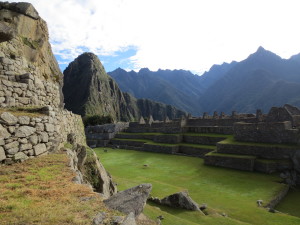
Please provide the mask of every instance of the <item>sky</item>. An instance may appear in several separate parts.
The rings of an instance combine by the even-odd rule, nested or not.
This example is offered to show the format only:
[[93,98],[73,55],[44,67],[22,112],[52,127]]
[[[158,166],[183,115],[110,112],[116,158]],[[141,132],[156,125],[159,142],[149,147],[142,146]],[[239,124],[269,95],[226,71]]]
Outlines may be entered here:
[[299,27],[300,15],[300,0],[294,0],[26,0],[34,5],[43,19],[47,21],[52,49],[62,70],[81,53],[88,51],[98,55],[107,72],[111,71],[119,67],[128,70],[138,70],[146,67],[154,71],[161,69],[182,69],[189,70],[199,75],[208,70],[214,64],[220,64],[224,62],[241,61],[256,50],[260,45],[284,58],[300,53],[300,31]]

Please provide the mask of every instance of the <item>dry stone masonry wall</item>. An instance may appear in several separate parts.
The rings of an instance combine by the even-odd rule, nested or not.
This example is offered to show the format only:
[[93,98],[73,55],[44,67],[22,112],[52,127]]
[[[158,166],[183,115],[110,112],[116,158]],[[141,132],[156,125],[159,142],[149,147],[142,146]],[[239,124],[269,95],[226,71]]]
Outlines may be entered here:
[[56,150],[60,144],[60,143],[67,142],[67,135],[74,132],[78,143],[85,143],[85,137],[81,117],[65,110],[49,111],[49,115],[40,116],[30,115],[16,116],[9,112],[4,112],[0,114],[0,162],[8,164],[18,161],[23,161],[29,158],[45,154],[50,151]]

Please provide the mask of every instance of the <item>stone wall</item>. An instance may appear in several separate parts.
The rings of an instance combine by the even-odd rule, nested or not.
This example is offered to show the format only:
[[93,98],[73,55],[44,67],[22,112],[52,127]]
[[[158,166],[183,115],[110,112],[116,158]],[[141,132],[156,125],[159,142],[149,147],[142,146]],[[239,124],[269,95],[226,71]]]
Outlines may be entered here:
[[[7,70],[5,75],[0,75],[0,107],[5,108],[15,107],[38,106],[45,106],[49,105],[53,107],[58,107],[60,104],[60,93],[59,86],[55,83],[44,80],[34,76],[30,73],[27,73],[19,75],[7,75]],[[15,63],[19,61],[10,60],[6,58],[0,58],[0,62],[2,61],[11,63]],[[1,69],[1,63],[0,66]]]
[[73,114],[68,111],[59,109],[61,110],[50,110],[48,115],[44,115],[31,113],[13,115],[13,112],[2,112],[0,115],[0,161],[3,163],[10,164],[14,162],[21,161],[41,155],[46,154],[50,151],[55,151],[61,143],[66,142],[69,134],[71,133],[75,134],[77,143],[85,144],[85,140],[83,124],[80,116]]
[[237,141],[254,142],[277,143],[300,144],[300,133],[298,129],[292,129],[292,125],[290,121],[286,121],[282,122],[274,122],[252,123],[248,123],[240,122],[234,124],[234,137]]
[[227,138],[225,137],[217,137],[201,136],[185,135],[183,135],[183,141],[186,143],[196,144],[207,145],[216,145],[216,143],[221,141]]
[[203,126],[204,127],[218,126],[220,127],[224,126],[226,127],[230,126],[232,127],[235,122],[237,122],[246,121],[250,123],[257,122],[257,118],[254,116],[255,117],[245,118],[239,118],[235,119],[231,118],[225,119],[215,118],[217,119],[203,118],[191,118],[187,120],[187,122],[186,126],[188,127],[192,127],[194,126],[199,127]]
[[237,157],[233,155],[228,155],[226,156],[215,153],[209,153],[205,155],[205,162],[204,160],[205,165],[209,165],[222,167],[235,169],[249,171],[253,171],[254,169],[255,157],[253,157],[249,156],[244,158],[240,157]]
[[248,144],[250,145],[236,144],[227,144],[217,143],[217,152],[220,153],[226,154],[247,155],[251,155],[259,157],[257,158],[270,159],[288,159],[298,151],[300,151],[299,149],[292,146],[291,147],[287,146],[272,146],[254,145]]
[[117,133],[122,131],[126,129],[127,128],[129,124],[124,122],[120,122],[118,123],[112,124],[108,124],[93,126],[89,126],[85,128],[86,137],[87,139],[87,143],[90,147],[94,148],[96,147],[107,146],[111,139],[115,137]]
[[0,25],[1,29],[0,50],[0,107],[29,106],[27,105],[42,106],[50,105],[54,107],[62,106],[62,95],[60,94],[62,74],[59,68],[56,60],[52,53],[51,47],[49,43],[48,31],[46,22],[39,17],[38,13],[30,3],[21,3],[17,4],[4,2],[0,2]]
[[153,141],[159,143],[163,143],[176,144],[182,142],[182,135],[157,135],[153,136]]

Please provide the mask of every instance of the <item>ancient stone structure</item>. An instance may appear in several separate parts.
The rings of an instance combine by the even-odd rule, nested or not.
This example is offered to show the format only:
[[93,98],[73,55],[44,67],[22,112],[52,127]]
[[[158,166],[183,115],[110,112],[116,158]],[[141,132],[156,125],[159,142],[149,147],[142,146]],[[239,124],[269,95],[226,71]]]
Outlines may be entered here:
[[67,141],[67,135],[70,133],[75,133],[78,143],[84,143],[85,139],[82,121],[80,116],[71,113],[65,110],[57,109],[55,110],[50,107],[49,108],[53,110],[48,111],[48,115],[40,115],[36,116],[34,114],[27,116],[15,116],[10,112],[4,112],[0,114],[0,131],[1,135],[0,140],[0,161],[4,162],[8,164],[12,163],[15,161],[20,161],[47,153],[47,152],[56,150],[60,144]]
[[15,161],[20,161],[40,155],[44,154],[57,148],[61,143],[66,142],[69,133],[74,133],[78,143],[85,144],[85,139],[83,125],[80,116],[74,114],[62,108],[63,99],[61,89],[61,84],[62,76],[57,63],[52,53],[48,38],[48,32],[46,23],[39,16],[37,12],[31,4],[27,3],[14,3],[0,2],[0,9],[0,101],[0,128],[1,132],[0,143],[0,162],[11,163]]
[[39,16],[37,12],[30,3],[14,3],[0,2],[0,26],[2,35],[0,46],[0,107],[30,106],[44,106],[49,105],[55,107],[62,105],[61,85],[62,75],[55,59],[52,53],[50,45],[48,41],[48,32],[46,23]]
[[238,114],[234,112],[230,116],[223,113],[219,116],[216,111],[212,117],[205,113],[203,117],[199,118],[183,118],[171,121],[167,123],[158,121],[151,123],[141,123],[135,122],[129,123],[129,127],[122,133],[118,134],[112,139],[111,144],[120,148],[170,154],[180,154],[201,157],[205,158],[205,164],[249,171],[258,171],[266,173],[272,173],[276,171],[282,171],[291,170],[300,171],[299,164],[300,141],[299,122],[300,110],[295,107],[288,105],[281,107],[273,107],[268,114],[264,114],[258,109],[256,115],[252,114]]
[[87,144],[92,148],[98,147],[107,146],[111,139],[114,138],[117,133],[122,131],[126,129],[127,128],[129,123],[121,122],[113,124],[95,125],[97,126],[89,126],[85,128],[85,132],[87,141]]

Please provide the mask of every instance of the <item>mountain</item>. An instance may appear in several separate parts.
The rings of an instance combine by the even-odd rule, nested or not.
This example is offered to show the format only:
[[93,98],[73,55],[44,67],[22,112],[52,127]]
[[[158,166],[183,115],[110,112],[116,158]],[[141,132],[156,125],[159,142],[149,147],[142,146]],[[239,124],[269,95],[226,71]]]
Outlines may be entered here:
[[[138,118],[142,115],[144,117],[149,117],[151,114],[155,120],[162,120],[167,116],[170,118],[176,118],[186,114],[185,113],[169,105],[162,104],[148,100],[141,100],[135,98],[129,94],[121,92],[117,84],[105,71],[98,57],[92,53],[84,53],[70,63],[64,72],[64,83],[63,90],[65,101],[65,107],[69,110],[82,116],[89,115],[110,115],[115,120],[130,121]],[[145,107],[139,102],[143,102],[146,101],[149,107]]]
[[252,113],[258,108],[266,111],[273,106],[279,106],[288,103],[300,106],[299,102],[300,96],[299,88],[300,82],[300,54],[293,56],[289,59],[283,59],[277,55],[259,46],[257,51],[241,62],[224,63],[220,65],[213,65],[210,69],[201,76],[195,75],[188,71],[182,70],[159,70],[155,72],[143,67],[138,73],[133,71],[127,72],[119,68],[109,74],[117,81],[123,91],[127,91],[136,97],[143,98],[147,98],[168,104],[171,104],[196,116],[202,115],[203,111],[211,114],[215,111],[230,113],[234,110],[239,112]]
[[201,83],[204,89],[206,90],[213,84],[218,80],[225,76],[227,72],[237,64],[237,63],[238,62],[234,61],[230,63],[224,63],[221,65],[213,65],[210,69],[210,70],[201,75]]
[[260,47],[259,47],[257,51],[249,56],[248,58],[236,64],[223,76],[219,79],[206,90],[203,95],[199,96],[198,102],[207,112],[211,113],[214,111],[222,111],[229,113],[233,110],[241,112],[252,112],[256,109],[268,110],[272,106],[279,106],[287,103],[294,104],[299,106],[300,92],[300,63],[299,56],[292,57],[289,59],[283,59],[277,55]]
[[199,76],[195,75],[188,71],[182,70],[159,70],[156,72],[151,71],[145,67],[138,72],[132,71],[128,72],[120,68],[119,68],[107,74],[114,78],[119,85],[122,91],[127,92],[133,95],[137,98],[146,98],[163,103],[172,105],[179,109],[189,112],[195,115],[200,111],[199,104],[195,100],[198,96],[202,94],[204,90]]

